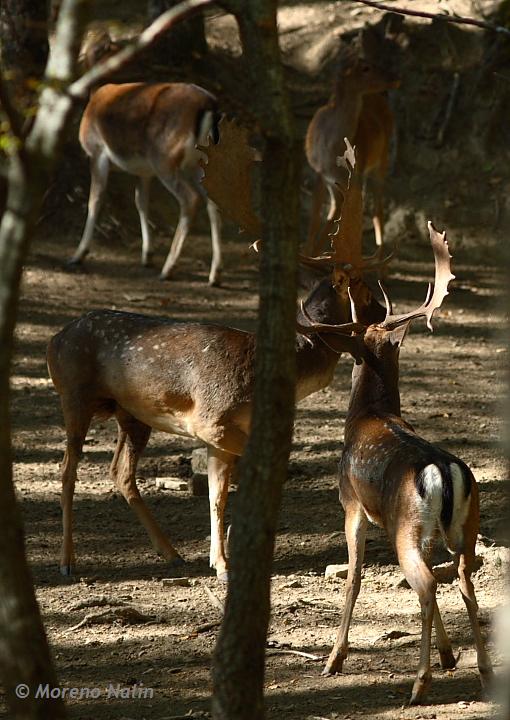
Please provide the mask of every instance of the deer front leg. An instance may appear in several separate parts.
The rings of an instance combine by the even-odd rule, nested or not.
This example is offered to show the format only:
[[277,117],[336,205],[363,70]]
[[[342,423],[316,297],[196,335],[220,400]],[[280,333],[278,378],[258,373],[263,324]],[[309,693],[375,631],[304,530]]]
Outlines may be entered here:
[[362,565],[364,556],[366,531],[368,523],[364,510],[359,504],[345,502],[345,530],[348,549],[349,564],[346,588],[346,594],[344,611],[341,623],[334,646],[330,654],[322,674],[325,676],[342,672],[343,662],[347,656],[348,646],[348,634],[354,606],[360,590]]
[[236,458],[233,454],[225,452],[214,447],[208,445],[208,475],[211,531],[210,552],[210,566],[216,569],[218,580],[224,582],[228,581],[228,573],[224,532],[224,514],[228,493],[228,488]]

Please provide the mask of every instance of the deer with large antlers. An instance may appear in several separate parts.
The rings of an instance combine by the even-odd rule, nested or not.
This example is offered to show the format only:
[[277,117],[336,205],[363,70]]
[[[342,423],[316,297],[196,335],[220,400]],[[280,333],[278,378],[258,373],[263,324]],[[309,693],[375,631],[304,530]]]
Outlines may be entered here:
[[[383,186],[388,167],[390,142],[394,125],[393,115],[384,91],[398,86],[398,80],[389,63],[390,52],[395,44],[391,38],[395,36],[386,31],[383,38],[377,29],[370,27],[363,29],[354,43],[344,46],[341,51],[332,94],[328,103],[317,110],[308,127],[305,143],[307,160],[317,175],[313,192],[311,213],[306,250],[309,255],[317,255],[323,250],[333,226],[334,219],[339,217],[337,184],[340,172],[336,161],[343,151],[345,137],[356,147],[356,177],[351,182],[362,182],[364,174],[370,174],[373,182],[375,207],[373,221],[377,248],[381,251],[383,240]],[[326,223],[323,227],[321,217],[326,190],[329,195],[329,209]]]
[[[436,581],[431,571],[429,559],[434,540],[440,535],[449,551],[457,557],[461,593],[466,606],[474,637],[481,680],[484,687],[492,676],[490,660],[484,646],[477,617],[477,603],[471,578],[475,557],[475,544],[479,527],[479,502],[477,485],[472,473],[462,460],[434,446],[419,436],[401,416],[399,389],[399,349],[412,321],[424,316],[430,329],[432,316],[448,293],[448,283],[453,278],[445,235],[437,232],[429,222],[429,230],[435,258],[435,283],[424,304],[415,310],[403,315],[393,315],[390,300],[385,296],[387,309],[385,319],[374,324],[361,322],[363,335],[357,337],[357,363],[353,368],[351,397],[345,424],[344,448],[340,464],[339,482],[340,496],[345,513],[345,527],[349,558],[345,606],[340,629],[323,674],[341,673],[348,648],[348,633],[354,605],[360,589],[366,530],[369,520],[385,529],[396,551],[400,565],[409,584],[418,593],[421,609],[422,628],[420,658],[410,704],[422,703],[431,681],[430,660],[431,630],[434,623],[442,668],[455,667],[455,658],[436,603]],[[356,298],[352,296],[353,320],[357,323]]]
[[157,177],[178,202],[180,210],[179,219],[168,255],[161,271],[160,279],[168,279],[178,259],[201,200],[205,199],[211,228],[212,260],[209,276],[209,284],[218,286],[221,276],[221,221],[216,204],[208,198],[200,181],[199,154],[196,145],[205,143],[210,135],[217,142],[219,116],[216,98],[206,90],[196,85],[180,83],[138,83],[110,84],[103,86],[93,93],[85,109],[81,122],[79,136],[82,147],[90,159],[91,181],[86,224],[79,246],[70,261],[71,266],[80,264],[89,251],[100,208],[106,188],[110,169],[122,170],[136,177],[135,203],[139,214],[142,237],[142,265],[150,265],[152,261],[151,236],[148,217],[149,191],[152,178]]
[[[47,356],[50,375],[61,399],[67,437],[67,444],[62,470],[63,539],[60,565],[62,574],[70,574],[75,561],[72,528],[72,506],[79,459],[90,422],[94,416],[115,416],[118,424],[118,440],[110,471],[111,477],[146,529],[156,550],[170,562],[182,562],[180,555],[163,533],[140,496],[135,480],[136,466],[153,428],[201,440],[207,447],[211,530],[210,563],[221,580],[227,575],[223,522],[228,487],[236,458],[242,454],[249,431],[254,383],[255,335],[224,326],[197,324],[177,324],[168,320],[109,310],[91,312],[65,326],[49,343]],[[360,326],[351,322],[347,286],[357,301],[359,316],[368,323],[382,320],[384,311],[351,263],[342,261],[342,220],[338,232],[333,238],[334,253],[324,259],[301,258],[314,267],[335,268],[334,277],[326,277],[314,286],[297,317],[296,357],[297,373],[296,401],[330,384],[341,352],[352,352],[352,332]],[[206,170],[214,175],[214,165],[230,161],[236,148],[229,146],[227,129],[220,140],[225,144],[223,153],[217,153],[213,146]],[[232,205],[242,218],[258,222],[240,201]],[[309,317],[321,327],[309,329]],[[346,202],[349,198],[349,189],[344,185]]]

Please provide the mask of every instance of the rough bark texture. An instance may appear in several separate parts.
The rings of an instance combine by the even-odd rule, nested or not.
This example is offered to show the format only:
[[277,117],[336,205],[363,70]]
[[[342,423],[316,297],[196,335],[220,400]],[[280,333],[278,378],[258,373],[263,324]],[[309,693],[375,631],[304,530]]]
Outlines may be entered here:
[[[223,623],[215,652],[213,672],[213,716],[217,719],[263,718],[264,714],[263,692],[265,649],[270,610],[270,584],[275,536],[283,482],[286,478],[294,415],[295,381],[295,316],[299,171],[293,144],[293,132],[281,68],[276,22],[276,2],[272,0],[251,0],[240,3],[237,15],[243,46],[244,62],[251,75],[253,110],[264,140],[264,160],[261,171],[260,208],[263,242],[261,265],[259,318],[257,332],[256,383],[251,435],[240,465],[240,485],[236,500],[230,544],[229,586]],[[235,12],[235,3],[222,3]]]
[[44,72],[48,55],[48,5],[47,0],[1,0],[0,5],[0,37],[1,61],[3,69],[9,71],[10,84],[11,90],[15,96],[20,109],[26,113],[31,104],[35,102],[36,92],[33,80],[40,80]]
[[[45,190],[48,186],[58,150],[63,140],[63,133],[71,117],[71,98],[48,86],[42,94],[38,114],[24,146],[10,158],[7,177],[8,185],[7,200],[0,227],[0,526],[3,530],[0,534],[0,675],[12,718],[49,720],[64,718],[66,714],[61,699],[36,699],[34,695],[39,685],[54,687],[57,681],[35,595],[30,571],[26,560],[22,524],[15,497],[12,476],[12,456],[10,436],[9,397],[9,378],[21,274]],[[46,77],[56,81],[56,87],[65,87],[72,78],[85,19],[83,15],[84,4],[78,0],[64,0],[59,21],[53,57],[47,66]],[[27,697],[19,697],[14,689],[21,684],[28,687]]]
[[[188,64],[194,60],[203,57],[207,51],[203,16],[201,14],[184,21],[158,41],[153,50],[159,62],[170,67],[175,64],[179,65]],[[151,23],[160,15],[178,4],[178,0],[148,0],[148,19]]]

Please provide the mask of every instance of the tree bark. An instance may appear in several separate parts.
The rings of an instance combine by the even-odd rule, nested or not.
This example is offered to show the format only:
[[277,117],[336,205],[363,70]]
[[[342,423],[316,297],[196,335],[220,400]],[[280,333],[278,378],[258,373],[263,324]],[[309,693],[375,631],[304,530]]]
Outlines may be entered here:
[[256,380],[250,437],[239,468],[240,484],[235,503],[230,544],[229,584],[224,617],[214,656],[213,675],[213,716],[216,720],[264,718],[263,694],[265,649],[270,611],[270,584],[275,536],[283,483],[286,477],[293,427],[295,396],[295,320],[299,170],[291,116],[286,95],[278,43],[275,0],[247,0],[243,2],[223,2],[224,6],[236,14],[242,39],[244,62],[251,75],[253,107],[265,144],[261,169],[260,206],[259,211],[262,221],[262,247],[259,314],[257,334]]
[[47,0],[3,0],[0,4],[0,36],[1,62],[3,69],[9,71],[9,83],[18,105],[26,112],[35,101],[36,93],[36,84],[43,76],[48,56],[48,5]]
[[[16,504],[12,475],[12,454],[10,437],[9,376],[13,350],[13,336],[17,313],[21,273],[45,190],[48,186],[58,150],[62,146],[64,132],[71,118],[72,99],[57,88],[67,86],[73,76],[81,38],[85,23],[84,11],[87,5],[79,0],[64,0],[58,24],[54,50],[47,67],[46,78],[49,82],[42,94],[38,113],[26,143],[19,135],[19,127],[12,111],[9,115],[13,134],[17,135],[18,149],[9,160],[7,201],[0,225],[0,526],[3,530],[0,534],[0,676],[6,692],[6,701],[12,717],[24,720],[50,720],[64,718],[66,714],[62,700],[35,696],[38,686],[55,688],[57,681],[34,591],[31,574],[26,559],[21,517]],[[5,102],[8,95],[3,82],[4,111],[11,106]],[[27,694],[20,696],[20,692],[27,688]]]
[[[207,50],[203,15],[199,14],[180,23],[178,27],[172,30],[157,42],[153,49],[157,59],[160,63],[168,66],[190,64],[195,60],[205,57]],[[152,22],[163,13],[177,5],[179,0],[148,0],[147,8],[148,20]]]

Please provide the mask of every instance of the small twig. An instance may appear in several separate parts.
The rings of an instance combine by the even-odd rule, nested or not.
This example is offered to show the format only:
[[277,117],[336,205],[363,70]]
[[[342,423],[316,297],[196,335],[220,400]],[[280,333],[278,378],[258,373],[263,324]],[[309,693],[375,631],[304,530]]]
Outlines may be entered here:
[[443,119],[436,136],[436,141],[438,148],[442,145],[446,131],[448,127],[451,118],[458,94],[460,85],[460,74],[455,71],[453,78],[452,85],[449,93],[448,100]]
[[64,634],[70,633],[86,625],[100,622],[122,620],[127,623],[131,624],[151,622],[154,618],[150,616],[146,615],[131,607],[126,607],[113,610],[108,610],[97,613],[88,613],[80,622],[66,630]]
[[215,629],[221,626],[221,620],[217,620],[219,621],[210,622],[199,625],[193,630],[191,634],[199,634],[207,632],[210,630]]
[[450,15],[403,8],[385,4],[374,0],[351,0],[357,2],[378,9],[406,16],[422,17],[456,24],[462,24],[474,26],[494,32],[510,35],[510,29],[503,26],[497,25],[483,21],[457,15]]
[[320,656],[305,652],[296,650],[286,649],[274,649],[272,648],[267,651],[266,655],[282,655],[280,654],[294,655],[308,659],[314,661],[322,661],[328,657],[327,655],[322,655]]
[[225,609],[225,604],[218,596],[213,593],[207,585],[204,585],[204,590],[205,588],[206,593],[214,606],[223,614]]
[[153,43],[158,37],[167,32],[177,23],[195,14],[200,10],[212,5],[214,0],[185,0],[161,15],[131,43],[121,50],[97,65],[69,86],[67,93],[74,98],[82,98],[87,96],[92,87],[100,83],[108,76],[122,68]]

